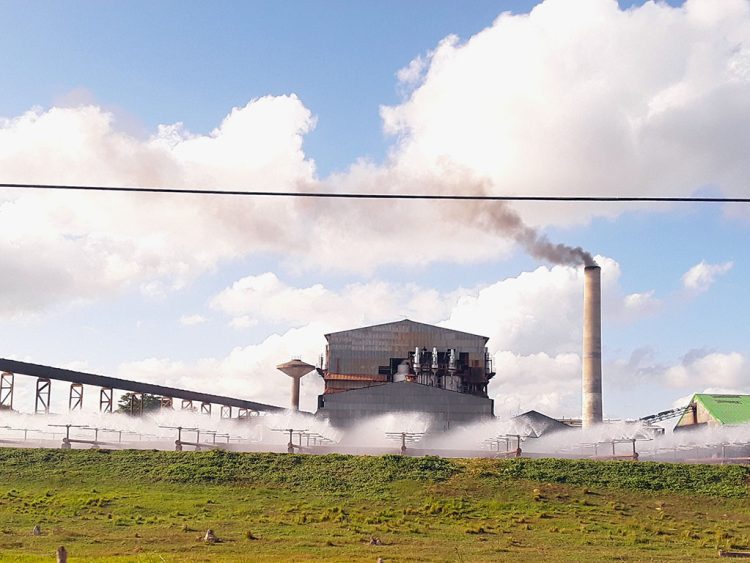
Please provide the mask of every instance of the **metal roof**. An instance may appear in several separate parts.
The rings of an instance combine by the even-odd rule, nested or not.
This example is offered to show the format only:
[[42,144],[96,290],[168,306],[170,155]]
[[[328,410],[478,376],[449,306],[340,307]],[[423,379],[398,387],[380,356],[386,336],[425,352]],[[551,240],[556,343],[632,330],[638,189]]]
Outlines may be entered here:
[[325,334],[326,340],[329,336],[365,330],[370,330],[376,328],[393,327],[416,328],[424,330],[426,329],[434,331],[443,331],[484,339],[485,341],[489,340],[489,337],[473,334],[445,327],[441,327],[424,323],[413,321],[409,319],[405,319],[398,321],[378,324]]
[[342,374],[330,372],[324,375],[324,379],[329,380],[338,380],[361,381],[369,381],[386,382],[388,378],[384,375],[354,374]]
[[531,410],[513,417],[513,420],[519,421],[527,424],[536,434],[541,435],[545,433],[550,433],[561,430],[568,430],[573,428],[555,419],[534,410]]
[[750,395],[707,394],[697,394],[692,397],[691,403],[700,402],[712,417],[722,424],[740,424],[750,422]]

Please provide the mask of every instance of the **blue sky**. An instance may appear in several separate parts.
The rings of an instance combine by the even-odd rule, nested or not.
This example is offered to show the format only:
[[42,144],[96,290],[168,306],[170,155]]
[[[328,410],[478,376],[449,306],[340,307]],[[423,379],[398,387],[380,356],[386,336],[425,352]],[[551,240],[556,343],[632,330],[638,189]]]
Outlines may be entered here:
[[349,2],[340,0],[328,2],[134,2],[125,4],[92,2],[68,3],[6,3],[2,12],[3,30],[0,46],[8,73],[13,78],[2,98],[1,115],[14,115],[35,104],[46,106],[83,87],[99,102],[125,112],[147,130],[157,124],[183,121],[192,131],[209,132],[232,106],[244,105],[251,98],[271,94],[297,93],[319,118],[318,126],[305,142],[323,173],[348,166],[356,157],[382,158],[384,150],[378,106],[398,101],[393,74],[418,54],[431,48],[450,33],[465,37],[489,25],[500,10],[528,11],[530,2],[477,1],[469,9],[452,1],[419,1]]
[[[530,193],[684,195],[704,192],[747,195],[748,173],[737,148],[747,144],[745,45],[741,22],[747,19],[747,2],[733,0],[662,3],[548,0],[526,17],[537,1],[411,2],[49,2],[0,4],[0,59],[3,71],[0,111],[0,167],[11,181],[144,183],[254,185],[318,182],[324,189],[372,189],[386,181],[413,189],[456,190],[417,183],[413,170],[428,170],[443,182],[446,160],[473,177],[487,178],[492,190]],[[578,354],[579,320],[567,309],[551,320],[571,328],[517,326],[518,320],[542,317],[533,295],[559,295],[559,303],[578,303],[575,287],[503,235],[473,234],[462,210],[446,214],[444,226],[398,230],[388,223],[442,212],[407,209],[350,212],[340,226],[318,221],[331,207],[294,212],[301,225],[288,242],[243,228],[273,216],[285,221],[284,207],[236,209],[226,200],[202,215],[201,203],[131,203],[117,211],[123,200],[53,200],[7,192],[7,213],[39,228],[10,241],[5,259],[7,303],[0,317],[0,336],[9,356],[197,387],[208,369],[226,380],[223,391],[283,403],[286,388],[271,369],[289,353],[305,353],[315,362],[322,329],[409,315],[490,335],[498,351],[516,354],[497,378],[498,415],[519,402],[555,414],[575,415],[580,407],[571,355]],[[582,246],[611,262],[611,307],[605,322],[605,348],[613,390],[605,407],[612,417],[634,416],[668,407],[681,396],[713,387],[748,391],[747,343],[744,338],[747,214],[742,206],[583,207],[572,205],[518,209],[522,217],[556,242]],[[497,307],[523,272],[538,272],[528,293],[516,294],[517,309],[470,324],[461,307]],[[234,130],[243,130],[209,158],[189,140],[207,141],[234,107],[240,109]],[[375,291],[378,283],[388,287],[370,308],[349,307],[359,285]],[[299,323],[266,303],[311,307]],[[263,147],[266,132],[273,137],[265,164],[246,147]],[[157,126],[182,123],[178,141],[159,135]],[[640,350],[651,350],[644,364],[621,367]],[[312,409],[318,386],[311,381],[302,395]],[[538,387],[515,392],[518,380],[533,380]],[[699,58],[700,44],[711,45],[712,57]],[[68,156],[73,130],[83,133]],[[482,155],[496,143],[498,159]],[[518,14],[494,25],[501,12]],[[168,159],[158,142],[172,143]],[[62,257],[37,267],[43,256]],[[99,224],[84,213],[107,217]],[[438,45],[452,34],[458,43]],[[56,295],[44,281],[62,288]]]
[[[6,79],[0,104],[0,116],[14,116],[34,105],[47,106],[76,96],[76,91],[127,116],[127,127],[144,134],[158,124],[182,121],[194,132],[209,132],[226,114],[228,108],[245,104],[251,98],[272,94],[297,93],[318,117],[318,126],[305,140],[307,152],[314,158],[322,175],[348,167],[357,158],[383,159],[388,144],[382,133],[378,105],[398,103],[400,97],[394,82],[395,72],[418,54],[426,52],[451,33],[465,39],[491,24],[500,12],[524,13],[537,3],[532,1],[473,0],[468,3],[434,0],[359,2],[336,0],[324,2],[282,2],[269,0],[246,2],[74,2],[4,2],[0,7],[0,49]],[[643,3],[623,0],[623,8]]]

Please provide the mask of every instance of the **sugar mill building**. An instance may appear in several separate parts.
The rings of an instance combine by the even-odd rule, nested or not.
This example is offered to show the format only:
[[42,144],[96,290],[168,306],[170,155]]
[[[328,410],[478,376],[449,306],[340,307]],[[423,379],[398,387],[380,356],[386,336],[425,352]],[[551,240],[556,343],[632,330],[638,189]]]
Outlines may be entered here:
[[675,431],[712,426],[735,425],[750,423],[750,395],[710,394],[695,394],[674,428]]
[[493,416],[493,401],[487,396],[487,386],[494,374],[486,345],[489,338],[408,320],[394,322],[333,333],[325,335],[327,342],[323,365],[318,371],[325,381],[325,392],[319,396],[317,415],[328,419],[337,426],[346,426],[364,418],[392,412],[421,412],[431,415],[437,426],[446,429],[457,423],[471,422]]

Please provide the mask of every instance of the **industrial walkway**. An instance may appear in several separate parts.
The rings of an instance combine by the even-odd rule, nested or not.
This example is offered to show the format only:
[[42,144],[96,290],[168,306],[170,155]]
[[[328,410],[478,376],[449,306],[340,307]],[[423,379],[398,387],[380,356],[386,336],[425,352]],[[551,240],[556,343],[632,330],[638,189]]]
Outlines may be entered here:
[[[171,409],[174,398],[182,401],[181,407],[186,410],[199,410],[193,403],[199,403],[201,412],[210,414],[212,405],[220,405],[222,418],[232,418],[232,408],[237,408],[239,417],[247,416],[248,412],[267,412],[285,410],[281,407],[234,398],[122,379],[0,358],[0,409],[12,409],[15,379],[15,374],[37,377],[35,408],[35,412],[49,412],[51,388],[50,380],[70,382],[69,410],[79,410],[83,406],[83,385],[100,386],[99,406],[101,412],[112,412],[113,402],[113,389],[130,392],[134,403],[131,410],[135,413],[142,411],[142,395],[147,394],[161,397],[162,405]],[[136,404],[140,397],[141,405]]]

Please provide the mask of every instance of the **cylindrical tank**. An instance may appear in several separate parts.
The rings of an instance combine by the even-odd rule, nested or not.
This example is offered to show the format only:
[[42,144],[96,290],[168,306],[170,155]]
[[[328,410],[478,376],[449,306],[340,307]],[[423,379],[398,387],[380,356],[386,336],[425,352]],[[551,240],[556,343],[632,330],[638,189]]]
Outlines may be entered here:
[[278,369],[287,375],[292,378],[291,399],[291,406],[292,410],[299,410],[300,379],[305,375],[315,369],[315,367],[302,361],[299,359],[294,359],[289,362],[277,366]]

